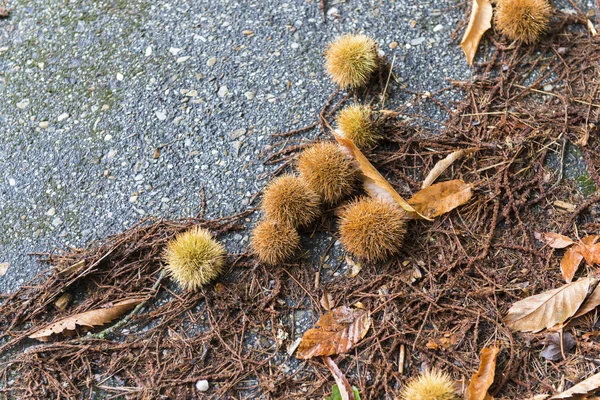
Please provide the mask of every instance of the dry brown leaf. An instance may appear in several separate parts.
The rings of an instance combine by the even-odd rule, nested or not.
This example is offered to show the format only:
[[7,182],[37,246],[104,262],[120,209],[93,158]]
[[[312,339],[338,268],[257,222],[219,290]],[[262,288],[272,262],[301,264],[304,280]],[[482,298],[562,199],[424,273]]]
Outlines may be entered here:
[[573,317],[571,318],[574,319],[584,315],[598,307],[600,304],[600,285],[597,285],[593,292],[589,295]]
[[381,199],[385,201],[396,203],[405,210],[409,212],[416,213],[415,209],[403,199],[387,181],[368,160],[356,146],[353,141],[337,134],[333,134],[337,141],[353,158],[356,162],[363,176],[363,186],[365,190],[370,196]]
[[568,390],[561,393],[550,398],[549,400],[560,399],[580,399],[582,395],[591,394],[596,391],[600,388],[600,373],[598,373],[577,384]]
[[585,237],[578,243],[574,246],[568,249],[567,250],[562,258],[560,266],[563,277],[567,283],[571,282],[580,265],[584,257],[589,264],[593,264],[596,258],[596,254],[600,254],[600,251],[594,249],[594,244],[599,237],[595,235]]
[[480,355],[480,365],[478,370],[473,377],[465,393],[464,400],[484,400],[493,398],[487,392],[494,380],[496,363],[496,359],[499,352],[498,348],[494,346],[483,348]]
[[537,239],[546,243],[550,247],[557,249],[561,249],[569,246],[576,243],[568,237],[560,234],[548,232],[549,233],[540,233],[536,232],[534,235]]
[[576,210],[576,206],[570,203],[558,200],[557,200],[553,203],[555,206],[570,212],[575,212]]
[[594,289],[598,282],[595,278],[584,278],[558,288],[529,297],[515,303],[509,310],[507,315],[504,320],[508,327],[514,330],[524,332],[536,332],[553,327],[564,322],[576,313],[592,289]]
[[407,202],[412,206],[422,215],[428,218],[433,218],[448,212],[467,202],[472,196],[472,185],[464,183],[461,179],[438,183],[430,186],[418,192]]
[[462,149],[453,152],[443,159],[437,162],[424,180],[422,184],[422,190],[430,186],[452,163],[466,155],[476,151],[476,149],[464,150],[466,149]]
[[333,297],[329,292],[325,291],[324,291],[322,296],[320,300],[320,303],[323,308],[328,311],[332,309],[335,305],[335,303]]
[[326,356],[322,358],[325,364],[332,374],[337,385],[341,396],[342,400],[355,400],[354,392],[350,384],[344,374],[330,357]]
[[37,331],[30,335],[29,338],[34,338],[43,341],[47,341],[49,336],[68,330],[70,331],[75,330],[77,326],[82,326],[91,327],[103,325],[117,318],[125,312],[139,304],[146,299],[138,299],[125,300],[114,304],[110,307],[97,309],[77,314],[64,318],[60,319]]
[[0,19],[4,18],[8,18],[10,14],[10,12],[6,7],[0,6]]
[[491,23],[493,12],[492,6],[490,0],[473,0],[471,13],[469,22],[462,40],[461,45],[467,59],[468,64],[472,65],[475,54],[482,36],[491,27]]
[[308,359],[317,356],[327,356],[344,353],[348,351],[356,345],[367,333],[371,325],[371,318],[369,313],[365,310],[355,309],[345,306],[341,306],[325,313],[316,323],[316,328],[309,329],[303,336],[296,357],[300,359]]

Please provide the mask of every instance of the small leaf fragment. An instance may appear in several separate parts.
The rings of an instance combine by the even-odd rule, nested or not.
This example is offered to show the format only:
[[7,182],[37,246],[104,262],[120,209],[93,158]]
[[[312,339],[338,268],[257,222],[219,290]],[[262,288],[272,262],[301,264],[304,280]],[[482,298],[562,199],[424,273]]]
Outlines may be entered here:
[[461,42],[461,46],[466,57],[469,65],[472,65],[480,40],[483,35],[491,26],[493,10],[490,0],[473,0],[472,5],[472,9],[468,25]]
[[468,184],[461,180],[455,180],[438,183],[421,190],[414,195],[408,202],[420,214],[430,219],[446,213],[466,203],[472,196],[472,185]]
[[561,393],[550,398],[549,400],[560,399],[579,399],[586,395],[591,394],[596,391],[600,388],[600,372],[588,378],[565,391]]
[[125,312],[146,300],[142,298],[139,298],[126,300],[116,303],[110,307],[97,309],[77,314],[60,319],[29,335],[29,338],[34,338],[43,341],[47,341],[48,337],[54,334],[60,333],[66,330],[73,331],[79,326],[93,327],[103,325],[117,318]]
[[581,306],[573,316],[572,319],[574,319],[584,315],[598,307],[600,304],[600,285],[597,285],[592,293],[589,295]]
[[367,333],[372,323],[370,315],[367,311],[359,309],[353,309],[346,306],[342,306],[329,311],[319,318],[314,328],[308,330],[304,334],[296,355],[300,359],[308,359],[317,356],[327,356],[349,352]]
[[593,236],[587,236],[582,239],[581,242],[570,248],[566,251],[561,261],[560,267],[563,277],[567,283],[571,282],[580,265],[582,260],[585,258],[588,264],[593,264],[600,253],[600,248],[596,249],[596,245],[594,244],[599,237],[595,235]]
[[544,233],[540,233],[536,232],[534,235],[537,239],[546,243],[549,247],[557,249],[561,249],[569,246],[576,243],[568,237],[560,234],[550,232]]
[[[565,354],[575,347],[575,341],[574,336],[570,333],[563,333],[562,335],[558,332],[552,332],[547,334],[545,339],[546,347],[541,351],[541,356],[548,360],[553,361],[559,361],[563,359],[563,349]],[[561,346],[561,335],[562,337],[562,349]]]
[[455,161],[460,159],[466,155],[471,153],[477,149],[461,149],[451,153],[443,159],[437,162],[427,175],[422,184],[422,189],[429,187],[444,171],[452,165]]
[[584,278],[571,283],[562,286],[562,287],[531,296],[517,302],[510,308],[504,320],[507,326],[513,330],[524,332],[536,332],[553,327],[564,322],[575,314],[582,304],[592,289],[595,288],[598,282],[595,278]]
[[4,276],[6,274],[9,267],[9,263],[7,262],[2,262],[4,263],[0,263],[0,277]]
[[499,352],[499,348],[494,346],[483,348],[480,355],[480,365],[478,370],[473,377],[465,393],[465,400],[484,400],[492,398],[488,393],[488,390],[494,381],[496,363],[496,359]]

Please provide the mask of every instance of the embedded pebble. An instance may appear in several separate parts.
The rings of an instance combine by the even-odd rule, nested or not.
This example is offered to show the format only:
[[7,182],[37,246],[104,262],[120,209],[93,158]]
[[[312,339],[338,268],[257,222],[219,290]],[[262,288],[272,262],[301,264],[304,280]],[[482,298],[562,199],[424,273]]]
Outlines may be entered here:
[[60,122],[67,119],[69,116],[69,114],[67,113],[63,113],[61,114],[57,117],[57,121]]
[[53,226],[57,227],[61,225],[63,221],[58,217],[57,217],[53,219],[52,224]]
[[151,55],[152,53],[152,48],[153,47],[149,46],[145,49],[145,56],[147,57]]
[[124,77],[122,73],[117,73],[116,75],[116,79],[119,81],[123,81]]
[[176,62],[178,63],[182,63],[190,59],[192,57],[190,56],[185,56],[177,58]]
[[195,385],[197,390],[203,392],[207,391],[209,388],[209,382],[206,380],[198,380]]
[[157,118],[161,121],[162,121],[166,120],[167,116],[166,115],[163,111],[156,111],[155,114]]
[[22,109],[20,110],[24,109],[29,106],[30,102],[29,99],[25,99],[17,103],[17,108]]
[[49,209],[45,214],[48,216],[54,216],[56,213],[56,209],[53,207]]
[[244,94],[247,100],[252,100],[254,97],[254,92],[247,91],[249,92],[245,92],[245,94]]
[[411,45],[413,46],[417,46],[423,43],[426,39],[425,37],[418,37],[420,38],[412,39],[410,42]]
[[225,97],[229,92],[227,86],[223,85],[224,86],[220,86],[218,90],[217,95],[222,98],[223,97]]
[[215,65],[217,61],[216,57],[212,57],[208,59],[206,63],[207,66],[211,67]]
[[439,24],[437,25],[433,28],[433,32],[438,32],[444,29],[443,25]]
[[43,129],[44,129],[48,128],[49,124],[49,122],[47,121],[43,121],[39,123],[39,127]]

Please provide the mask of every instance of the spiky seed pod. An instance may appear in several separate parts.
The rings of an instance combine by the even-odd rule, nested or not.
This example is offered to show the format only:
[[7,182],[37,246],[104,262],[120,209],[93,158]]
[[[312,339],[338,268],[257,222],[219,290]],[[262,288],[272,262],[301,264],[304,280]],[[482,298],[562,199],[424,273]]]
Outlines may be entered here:
[[382,138],[379,124],[374,120],[372,111],[370,107],[358,104],[353,104],[342,109],[338,114],[336,118],[337,126],[339,130],[346,138],[350,139],[360,148],[365,148],[372,147],[376,142]]
[[326,66],[326,70],[336,84],[343,88],[349,87],[354,88],[364,87],[369,81],[372,75],[378,69],[378,62],[377,45],[374,40],[365,35],[347,34],[337,38],[329,44],[325,52]]
[[311,189],[306,183],[296,176],[292,175],[284,175],[273,180],[265,189],[262,204],[262,209],[267,219],[290,225],[294,228],[310,225],[320,214],[320,199],[318,194]]
[[406,230],[406,213],[399,207],[387,202],[378,199],[362,198],[347,206],[341,213],[340,228],[340,240],[348,252],[357,257],[370,261],[382,261],[399,252]]
[[293,256],[300,247],[300,237],[296,229],[287,224],[268,220],[263,220],[254,229],[252,233],[251,245],[254,253],[259,259],[262,262],[269,265],[276,265],[284,262]]
[[499,31],[512,40],[518,40],[528,44],[536,42],[540,36],[548,30],[550,19],[552,15],[553,9],[547,0],[502,0],[498,2],[496,9],[495,23]]
[[406,385],[401,394],[401,398],[404,400],[459,400],[459,397],[456,392],[453,382],[449,375],[442,371],[433,369],[424,372],[418,377],[413,379]]
[[323,202],[330,204],[336,203],[345,197],[352,193],[358,180],[358,172],[352,164],[351,160],[348,159],[339,145],[329,142],[322,142],[312,146],[304,151],[299,157],[297,167],[300,174],[300,178],[313,190],[320,196]]
[[163,256],[168,274],[185,290],[189,289],[194,290],[206,284],[217,277],[221,272],[224,264],[226,251],[224,247],[214,239],[209,231],[203,228],[196,226],[185,232],[179,234],[173,239],[168,242]]

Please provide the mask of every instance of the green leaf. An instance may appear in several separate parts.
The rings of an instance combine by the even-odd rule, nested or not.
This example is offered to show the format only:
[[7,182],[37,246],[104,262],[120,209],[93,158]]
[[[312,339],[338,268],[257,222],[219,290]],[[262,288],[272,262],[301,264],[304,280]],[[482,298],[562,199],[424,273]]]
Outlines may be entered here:
[[[342,400],[341,394],[339,389],[337,385],[333,385],[335,386],[332,386],[332,395],[326,398],[328,399],[325,400]],[[355,400],[361,400],[359,393],[358,388],[352,386],[352,389],[354,393]]]

